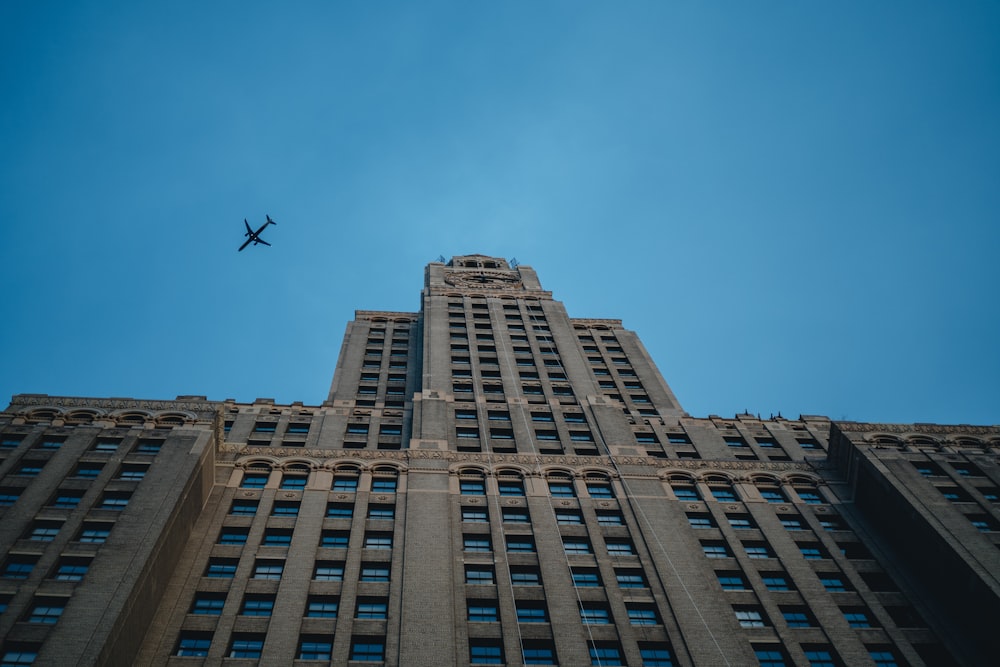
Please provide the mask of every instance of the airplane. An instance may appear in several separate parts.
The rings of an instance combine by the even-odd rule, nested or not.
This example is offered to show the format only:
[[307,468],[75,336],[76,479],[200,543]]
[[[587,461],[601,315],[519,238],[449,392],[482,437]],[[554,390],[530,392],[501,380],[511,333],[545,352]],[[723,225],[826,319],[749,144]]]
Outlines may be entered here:
[[238,252],[243,250],[248,245],[252,242],[254,245],[261,244],[269,246],[272,245],[258,237],[268,225],[276,225],[276,223],[266,214],[267,221],[258,229],[256,231],[252,231],[246,219],[244,220],[246,228],[245,236],[249,237],[241,246],[238,250]]

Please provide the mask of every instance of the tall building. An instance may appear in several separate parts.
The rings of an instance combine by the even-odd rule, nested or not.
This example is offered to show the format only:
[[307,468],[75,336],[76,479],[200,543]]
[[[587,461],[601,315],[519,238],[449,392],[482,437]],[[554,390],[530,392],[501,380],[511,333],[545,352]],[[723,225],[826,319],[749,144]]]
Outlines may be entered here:
[[837,423],[826,418],[692,417],[685,412],[636,335],[615,319],[572,319],[528,267],[473,254],[427,266],[419,312],[359,311],[348,326],[328,398],[322,405],[216,402],[192,395],[167,402],[18,395],[0,418],[0,638],[0,665],[382,665],[408,667],[501,664],[615,665],[926,666],[992,664],[1000,646],[993,626],[1000,615],[1000,427]]

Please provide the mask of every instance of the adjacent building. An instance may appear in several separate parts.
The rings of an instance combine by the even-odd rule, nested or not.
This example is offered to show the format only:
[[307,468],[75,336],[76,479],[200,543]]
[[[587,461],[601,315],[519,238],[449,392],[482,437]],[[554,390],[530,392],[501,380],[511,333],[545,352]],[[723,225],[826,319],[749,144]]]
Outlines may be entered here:
[[427,266],[418,312],[359,311],[348,325],[329,396],[321,405],[220,402],[193,395],[158,401],[18,395],[0,416],[0,665],[379,665],[413,667],[448,665],[840,665],[991,665],[1000,646],[992,626],[1000,616],[1000,427],[837,423],[825,418],[693,417],[685,412],[634,332],[615,319],[574,319],[541,285],[532,268],[474,254]]

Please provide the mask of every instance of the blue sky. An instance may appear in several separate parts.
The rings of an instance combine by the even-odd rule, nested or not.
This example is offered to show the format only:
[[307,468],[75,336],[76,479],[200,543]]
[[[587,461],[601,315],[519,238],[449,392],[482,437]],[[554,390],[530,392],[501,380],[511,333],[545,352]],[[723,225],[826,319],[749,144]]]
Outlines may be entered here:
[[[900,422],[1000,423],[1000,262],[1000,6],[991,2],[212,2],[10,2],[0,3],[0,278],[4,299],[0,346],[0,401],[16,393],[167,398],[182,394],[316,404],[326,396],[347,321],[356,309],[417,310],[424,265],[441,255],[489,253],[529,263],[574,317],[617,317],[638,332],[684,407],[695,416],[752,412]],[[279,223],[264,236],[275,245],[237,253],[244,217],[259,225],[267,212]]]

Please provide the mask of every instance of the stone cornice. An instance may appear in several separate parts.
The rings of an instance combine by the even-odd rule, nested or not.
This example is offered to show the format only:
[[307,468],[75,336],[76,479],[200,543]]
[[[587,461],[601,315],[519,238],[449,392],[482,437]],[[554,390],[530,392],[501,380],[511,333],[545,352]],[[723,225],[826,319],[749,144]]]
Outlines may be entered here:
[[36,407],[40,406],[62,408],[94,408],[102,410],[117,410],[132,409],[145,410],[153,412],[166,411],[185,411],[197,413],[213,413],[224,403],[220,401],[180,400],[148,400],[124,398],[61,397],[37,394],[21,394],[12,397],[11,407]]
[[874,433],[878,432],[920,435],[920,434],[935,435],[975,435],[1000,436],[1000,426],[951,425],[925,424],[918,423],[914,424],[868,423],[840,421],[832,421],[839,431],[846,433]]
[[624,329],[621,319],[595,318],[570,318],[570,323],[575,327],[582,325],[587,328],[604,327],[615,329]]

